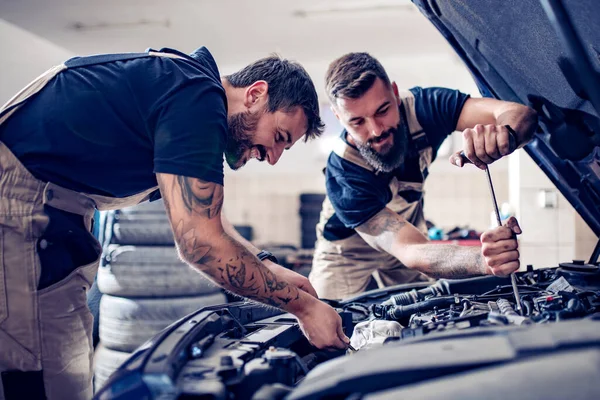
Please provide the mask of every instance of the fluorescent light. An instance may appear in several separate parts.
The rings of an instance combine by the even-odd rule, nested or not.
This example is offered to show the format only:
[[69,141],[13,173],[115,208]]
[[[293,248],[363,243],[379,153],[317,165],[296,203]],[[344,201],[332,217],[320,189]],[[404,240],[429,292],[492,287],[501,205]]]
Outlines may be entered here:
[[373,11],[388,11],[392,9],[397,10],[407,10],[414,11],[414,6],[409,2],[403,2],[400,0],[357,0],[353,1],[329,2],[325,4],[303,9],[299,9],[292,12],[294,16],[303,18],[331,14]]

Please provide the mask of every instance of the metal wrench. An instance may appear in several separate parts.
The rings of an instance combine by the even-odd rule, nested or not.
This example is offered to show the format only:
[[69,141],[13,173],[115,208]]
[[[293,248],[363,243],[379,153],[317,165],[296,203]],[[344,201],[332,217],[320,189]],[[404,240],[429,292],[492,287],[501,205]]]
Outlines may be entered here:
[[[495,214],[497,220],[498,226],[502,226],[502,223],[498,207],[494,189],[492,181],[490,172],[488,167],[486,164],[485,170],[489,186]],[[522,307],[518,287],[517,285],[515,273],[510,274],[511,283],[516,303],[517,312],[522,316]]]
[[[502,226],[502,223],[496,198],[491,176],[488,166],[486,164],[485,169],[487,178],[494,209],[498,225],[498,226]],[[520,315],[523,315],[519,292],[516,280],[515,272],[510,274],[511,283],[515,299],[517,311]],[[460,155],[464,164],[472,162],[465,156],[464,152],[461,152]]]

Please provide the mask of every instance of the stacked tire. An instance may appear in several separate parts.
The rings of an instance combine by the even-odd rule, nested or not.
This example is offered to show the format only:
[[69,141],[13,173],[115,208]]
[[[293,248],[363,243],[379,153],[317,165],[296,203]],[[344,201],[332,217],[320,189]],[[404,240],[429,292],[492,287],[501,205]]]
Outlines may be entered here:
[[318,224],[323,202],[325,198],[325,194],[311,193],[305,193],[300,195],[300,208],[299,212],[301,221],[301,245],[302,249],[314,249],[316,238],[316,225]]
[[104,231],[104,252],[97,278],[97,285],[102,295],[99,314],[99,331],[100,345],[96,348],[95,363],[95,386],[98,390],[112,373],[127,359],[131,352],[172,323],[205,306],[226,303],[226,297],[221,289],[179,259],[163,203],[158,201],[109,213],[106,219]]

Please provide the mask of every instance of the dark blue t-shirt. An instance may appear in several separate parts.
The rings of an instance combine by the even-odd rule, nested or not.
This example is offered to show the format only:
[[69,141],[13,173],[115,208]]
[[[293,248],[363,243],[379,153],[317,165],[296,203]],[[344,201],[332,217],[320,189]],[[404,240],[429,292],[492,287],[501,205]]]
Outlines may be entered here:
[[155,172],[189,176],[223,185],[223,156],[228,132],[226,96],[215,61],[207,48],[201,47],[189,56],[170,49],[160,50],[181,55],[184,59],[151,56],[68,69],[51,80],[45,88],[11,116],[0,128],[0,138],[35,177],[77,191],[115,197],[123,197],[135,194],[157,185]]
[[[333,153],[329,156],[326,171],[326,186],[328,196],[336,212],[326,223],[323,235],[328,240],[337,240],[346,238],[355,233],[354,229],[370,219],[385,207],[393,198],[388,184],[394,176],[400,181],[421,182],[426,178],[427,170],[423,175],[420,169],[418,152],[414,143],[409,139],[407,158],[401,167],[391,172],[377,174],[348,161]],[[414,87],[410,90],[415,98],[416,117],[426,134],[428,143],[432,147],[434,160],[437,151],[448,135],[455,131],[462,108],[469,96],[456,90],[435,87],[427,88]],[[409,190],[400,194],[410,203],[420,199],[422,193]],[[346,140],[346,131],[342,131],[342,138]]]

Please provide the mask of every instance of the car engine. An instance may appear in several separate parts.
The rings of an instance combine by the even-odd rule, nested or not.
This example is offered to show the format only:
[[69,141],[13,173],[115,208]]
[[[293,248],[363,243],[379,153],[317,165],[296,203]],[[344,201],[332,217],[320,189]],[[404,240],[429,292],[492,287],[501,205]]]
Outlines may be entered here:
[[[521,310],[518,309],[511,283],[509,278],[493,277],[479,277],[457,280],[442,279],[430,286],[420,289],[416,289],[390,296],[387,300],[367,306],[360,302],[351,302],[344,304],[343,309],[353,314],[353,321],[357,323],[354,333],[364,336],[360,338],[353,337],[353,347],[361,347],[369,342],[368,338],[374,338],[373,334],[367,335],[359,328],[366,325],[364,321],[371,321],[369,329],[377,329],[378,324],[373,324],[372,320],[395,321],[399,326],[381,325],[386,332],[392,332],[389,336],[389,340],[400,340],[449,331],[455,331],[478,327],[543,324],[584,317],[598,311],[600,306],[600,270],[597,266],[579,261],[571,263],[562,263],[559,268],[532,270],[531,266],[528,271],[516,275]],[[375,340],[379,345],[386,341]]]
[[[430,285],[422,282],[374,290],[343,301],[328,301],[338,311],[354,350],[321,351],[310,345],[300,330],[297,320],[291,315],[250,302],[241,302],[203,308],[172,325],[143,346],[116,372],[95,398],[103,400],[123,400],[131,398],[190,399],[290,399],[352,398],[357,394],[365,395],[390,388],[406,390],[416,384],[434,384],[457,373],[481,373],[484,379],[489,368],[507,368],[519,376],[552,364],[549,360],[559,359],[573,373],[557,376],[551,383],[557,387],[565,386],[563,380],[595,382],[589,377],[600,372],[592,367],[596,353],[600,358],[600,265],[575,261],[547,269],[530,269],[516,274],[521,310],[517,309],[510,278],[489,276],[455,280],[442,279]],[[555,390],[545,381],[539,384],[543,390]]]

